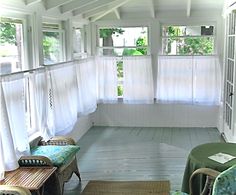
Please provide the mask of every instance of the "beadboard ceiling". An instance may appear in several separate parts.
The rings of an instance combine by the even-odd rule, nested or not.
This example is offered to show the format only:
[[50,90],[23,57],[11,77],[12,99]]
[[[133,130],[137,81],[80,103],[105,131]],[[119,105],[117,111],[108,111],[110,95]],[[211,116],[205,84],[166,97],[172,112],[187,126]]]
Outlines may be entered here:
[[57,14],[61,16],[71,16],[69,17],[84,19],[90,21],[97,21],[112,15],[115,19],[125,19],[127,15],[130,15],[142,17],[156,18],[160,13],[177,12],[181,12],[181,14],[187,17],[191,17],[193,13],[199,11],[212,12],[216,12],[221,14],[223,9],[224,0],[7,0],[9,1],[0,0],[1,6],[9,3],[13,2],[12,5],[14,5],[16,1],[20,2],[26,9],[32,7],[43,7],[43,14],[45,15],[56,11]]

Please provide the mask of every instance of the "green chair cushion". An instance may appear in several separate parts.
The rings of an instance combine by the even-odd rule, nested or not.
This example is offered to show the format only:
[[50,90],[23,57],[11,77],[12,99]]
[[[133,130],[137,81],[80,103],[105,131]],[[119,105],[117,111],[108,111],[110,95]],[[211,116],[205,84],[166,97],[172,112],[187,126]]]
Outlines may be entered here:
[[42,156],[48,157],[51,161],[53,165],[57,167],[62,167],[60,166],[64,165],[79,151],[80,147],[75,145],[67,145],[63,146],[53,145],[48,145],[44,146],[36,146],[31,148],[31,155]]
[[178,190],[174,191],[170,191],[169,195],[189,195],[186,193],[182,192]]

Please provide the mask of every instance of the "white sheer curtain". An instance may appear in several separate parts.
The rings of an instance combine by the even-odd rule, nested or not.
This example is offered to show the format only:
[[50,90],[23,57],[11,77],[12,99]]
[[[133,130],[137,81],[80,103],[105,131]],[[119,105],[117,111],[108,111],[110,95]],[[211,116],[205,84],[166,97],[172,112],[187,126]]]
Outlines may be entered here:
[[180,102],[192,102],[192,97],[193,93],[192,88],[193,83],[192,70],[193,72],[192,65],[192,57],[190,56],[159,56],[158,63],[157,85],[156,96],[157,100],[163,101]]
[[48,125],[48,120],[49,116],[48,111],[49,106],[47,105],[49,104],[48,97],[48,82],[47,75],[45,70],[41,70],[43,71],[37,71],[29,75],[29,85],[30,103],[31,115],[32,127],[30,127],[34,129],[32,131],[33,133],[37,131],[38,131],[45,141],[49,139],[55,135],[54,128],[50,126],[50,122]]
[[[50,121],[47,123],[54,123],[49,128],[54,128],[55,134],[58,135],[65,134],[71,131],[74,125],[77,120],[77,100],[78,100],[77,96],[78,92],[77,93],[78,88],[77,83],[75,66],[72,64],[66,64],[63,66],[54,68],[56,67],[49,68],[49,82],[51,82],[51,87],[49,87],[49,115],[48,117]],[[50,129],[51,132],[53,132],[53,129]]]
[[95,66],[94,59],[90,59],[86,60],[83,60],[83,61],[76,64],[76,68],[78,87],[78,114],[81,115],[86,115],[95,111],[97,107],[97,103],[96,86],[96,70]]
[[4,161],[4,157],[3,154],[4,156],[3,150],[2,139],[1,130],[0,133],[0,181],[4,179],[5,174]]
[[6,103],[6,106],[9,120],[10,124],[10,127],[13,138],[14,145],[18,156],[20,156],[23,154],[29,154],[29,143],[26,123],[28,122],[26,117],[25,102],[26,98],[25,93],[25,78],[22,78],[14,80],[10,80],[10,79],[5,82],[3,82],[3,90]]
[[218,104],[220,101],[221,80],[220,73],[220,67],[218,58],[214,56],[204,56],[206,57],[200,56],[196,56],[193,58],[194,72],[194,81],[193,86],[194,90],[193,97],[193,101],[197,103],[210,104]]
[[21,155],[29,155],[30,152],[29,143],[26,124],[27,120],[26,115],[27,110],[25,110],[25,78],[21,78],[13,79],[11,77],[1,82],[1,122],[0,126],[1,136],[1,144],[3,148],[3,153],[4,169],[7,170],[12,170],[18,167],[17,161]]
[[18,159],[15,150],[12,133],[10,127],[9,119],[8,117],[5,99],[3,92],[2,83],[1,84],[0,93],[1,99],[0,114],[0,154],[1,152],[0,159],[0,171],[1,179],[3,179],[5,170],[6,171],[9,171],[18,168]]
[[124,57],[123,60],[123,67],[124,75],[123,90],[124,88],[123,96],[124,102],[133,104],[138,103],[153,103],[154,99],[153,78],[152,68],[151,57],[149,56],[133,56],[131,57]]
[[97,75],[97,95],[98,101],[104,103],[108,103],[117,102],[117,86],[118,82],[117,73],[117,66],[116,57],[96,57],[96,61]]
[[158,101],[175,102],[182,102],[198,104],[214,104],[218,103],[219,99],[220,74],[219,63],[215,56],[159,56],[158,63],[157,84],[156,97]]

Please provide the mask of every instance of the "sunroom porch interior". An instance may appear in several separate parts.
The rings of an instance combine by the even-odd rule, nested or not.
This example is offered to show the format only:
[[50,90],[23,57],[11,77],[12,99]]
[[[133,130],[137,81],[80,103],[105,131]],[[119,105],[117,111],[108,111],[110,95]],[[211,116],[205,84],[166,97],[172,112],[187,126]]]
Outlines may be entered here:
[[[73,178],[65,187],[65,194],[75,193],[86,185],[92,178],[110,180],[147,180],[168,179],[172,181],[172,189],[180,189],[182,176],[188,153],[196,145],[208,142],[236,142],[235,102],[234,98],[235,76],[235,2],[231,0],[130,0],[12,0],[5,1],[1,0],[0,12],[1,18],[0,25],[1,41],[0,52],[1,96],[0,155],[6,157],[1,159],[0,173],[16,168],[14,163],[6,167],[6,159],[11,158],[15,161],[29,150],[29,142],[39,135],[46,140],[53,136],[62,135],[73,137],[82,148],[78,155],[78,163],[81,169],[82,185]],[[170,156],[178,163],[172,170],[169,166],[166,171],[161,171],[164,162],[170,160],[159,156],[154,156],[161,159],[152,161],[152,156],[159,149],[161,155],[170,152]],[[135,152],[132,147],[139,147],[140,155],[129,158],[130,152],[122,149],[122,145]],[[6,153],[6,148],[9,144],[13,146]],[[118,175],[115,167],[121,165]],[[140,159],[142,163],[136,163],[133,159]],[[91,163],[99,160],[100,165]],[[119,150],[123,155],[117,154],[115,150]],[[117,165],[115,159],[112,154],[117,155]],[[147,168],[146,163],[155,168]],[[141,150],[148,149],[148,154]],[[171,170],[176,177],[170,175]],[[155,174],[149,172],[161,172]]]

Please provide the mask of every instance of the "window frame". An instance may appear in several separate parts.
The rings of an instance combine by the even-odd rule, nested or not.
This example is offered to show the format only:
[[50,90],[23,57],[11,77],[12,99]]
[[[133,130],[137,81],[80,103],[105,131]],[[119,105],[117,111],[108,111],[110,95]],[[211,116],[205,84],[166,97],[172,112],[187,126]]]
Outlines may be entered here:
[[[161,51],[161,55],[166,56],[212,56],[217,55],[217,47],[216,49],[217,43],[217,28],[215,22],[210,22],[212,23],[194,23],[188,24],[190,23],[185,24],[171,23],[162,23],[160,26],[160,31]],[[167,39],[171,37],[172,38],[184,38],[182,39],[189,38],[194,38],[205,37],[209,37],[213,38],[213,50],[212,54],[202,54],[204,55],[196,54],[165,54],[163,51],[164,47],[163,43],[163,39]],[[163,36],[163,27],[167,27],[168,26],[180,26],[193,27],[200,26],[198,27],[205,26],[214,26],[213,35],[196,35],[172,36]]]
[[81,51],[79,52],[74,52],[74,43],[73,44],[73,52],[72,50],[73,59],[81,59],[86,58],[88,57],[87,48],[86,42],[87,38],[87,36],[86,29],[83,27],[76,27],[74,26],[72,30],[73,36],[73,40],[72,38],[73,43],[75,40],[74,39],[75,34],[74,36],[74,31],[78,29],[80,30],[81,36],[80,42],[81,46],[80,47]]
[[[0,18],[0,22],[2,22],[2,19],[5,19],[7,23],[7,21],[14,23],[18,23],[22,24],[22,44],[21,49],[23,53],[21,56],[22,60],[22,63],[19,71],[15,71],[10,73],[11,74],[11,73],[23,71],[29,69],[29,60],[28,39],[29,34],[27,30],[29,24],[28,23],[26,17],[27,17],[26,15],[11,13],[8,15],[1,15]],[[0,74],[0,75],[4,75],[5,73],[1,73]],[[6,73],[6,74],[10,74],[8,73]]]
[[[59,33],[59,38],[60,36],[59,40],[60,52],[60,58],[58,62],[52,63],[53,64],[64,62],[66,59],[66,49],[65,34],[65,30],[61,28],[61,25],[57,23],[49,23],[45,22],[45,24],[43,21],[42,28],[42,35],[44,31],[45,32],[54,32]],[[50,64],[45,64],[44,59],[44,55],[42,55],[43,57],[43,64],[46,65],[52,65]],[[43,41],[43,38],[42,36],[42,40]],[[43,50],[43,46],[42,45],[42,47]],[[44,43],[42,42],[42,44]]]
[[[146,48],[147,50],[147,54],[145,55],[150,55],[151,51],[150,53],[151,48],[150,41],[150,26],[148,25],[134,25],[136,26],[128,25],[119,25],[115,26],[111,25],[107,25],[103,26],[97,26],[96,37],[96,53],[98,56],[100,52],[98,51],[101,49],[129,49]],[[99,32],[100,29],[113,28],[143,28],[141,27],[145,28],[146,26],[147,30],[147,46],[129,46],[115,46],[111,47],[105,46],[99,46],[100,35]],[[116,55],[116,57],[123,57],[123,55]],[[103,56],[102,54],[101,56]]]
[[[151,51],[151,34],[150,36],[151,29],[149,24],[144,25],[140,24],[142,25],[134,25],[136,26],[128,25],[120,25],[112,26],[114,25],[97,26],[96,37],[96,54],[99,55],[100,51],[100,49],[129,49],[146,48],[147,50],[147,54],[143,56],[147,56],[150,55]],[[99,34],[100,29],[108,29],[111,28],[133,28],[146,28],[147,30],[147,44],[148,45],[139,47],[135,46],[116,46],[110,47],[104,46],[99,46],[100,36],[100,32]],[[122,59],[123,57],[123,55],[116,55],[117,71],[117,97],[119,101],[121,101],[123,100],[123,85],[124,79],[123,77],[121,78],[118,77],[118,62],[122,61],[121,62],[123,63]],[[122,95],[119,95],[119,87],[121,87],[122,89]],[[122,71],[123,69],[123,64],[122,65]],[[103,56],[105,55],[100,55]]]

